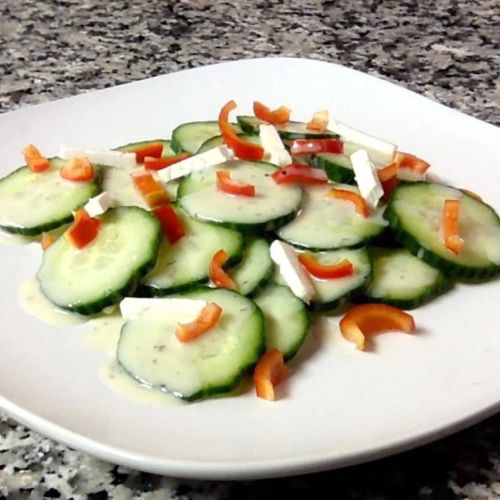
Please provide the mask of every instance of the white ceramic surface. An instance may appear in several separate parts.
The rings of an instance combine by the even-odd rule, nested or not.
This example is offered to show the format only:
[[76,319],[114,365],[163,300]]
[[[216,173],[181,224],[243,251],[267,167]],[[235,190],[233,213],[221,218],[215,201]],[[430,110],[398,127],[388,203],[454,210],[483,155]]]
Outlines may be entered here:
[[[419,329],[417,335],[385,334],[375,339],[373,352],[360,353],[339,336],[336,317],[321,321],[292,365],[291,375],[275,403],[258,400],[251,391],[238,397],[215,399],[189,405],[157,407],[124,400],[100,382],[98,372],[106,356],[85,347],[81,340],[85,326],[59,328],[48,326],[25,314],[18,304],[17,290],[23,279],[35,273],[42,253],[33,245],[28,247],[0,246],[0,406],[15,418],[46,435],[107,460],[153,472],[195,478],[249,478],[284,475],[337,467],[371,459],[430,441],[494,413],[500,408],[500,326],[499,315],[500,279],[481,285],[458,284],[452,291],[413,312]],[[397,143],[401,150],[413,152],[431,162],[433,171],[453,185],[471,189],[500,208],[500,130],[384,81],[336,65],[308,60],[278,58],[232,62],[177,73],[23,109],[0,116],[0,172],[1,176],[23,163],[20,152],[26,143],[36,143],[46,154],[56,154],[59,144],[105,148],[143,139],[169,136],[173,127],[181,122],[215,118],[222,104],[233,97],[240,106],[237,111],[250,114],[254,98],[274,106],[282,104],[292,107],[295,119],[308,119],[313,111],[328,108],[344,122]]]

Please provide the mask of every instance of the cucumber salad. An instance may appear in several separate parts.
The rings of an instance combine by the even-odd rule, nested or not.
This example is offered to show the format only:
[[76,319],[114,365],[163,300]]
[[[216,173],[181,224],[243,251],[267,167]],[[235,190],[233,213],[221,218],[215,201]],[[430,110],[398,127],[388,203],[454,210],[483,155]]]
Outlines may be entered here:
[[416,324],[409,311],[451,288],[456,280],[488,281],[500,272],[500,219],[494,208],[473,192],[432,180],[427,161],[332,118],[327,111],[312,112],[308,122],[290,120],[291,110],[284,106],[273,110],[255,101],[252,116],[230,116],[237,104],[229,100],[214,120],[179,124],[168,139],[148,139],[104,151],[62,146],[56,157],[48,157],[31,144],[24,149],[25,164],[0,180],[0,230],[39,239],[44,255],[36,275],[41,292],[57,308],[91,317],[116,307],[124,319],[116,351],[116,363],[139,384],[189,401],[233,392],[245,376],[252,376],[257,397],[275,400],[275,387],[287,376],[287,362],[297,354],[308,334],[312,316],[346,308],[338,326],[345,340],[364,350],[371,334],[389,330],[413,333]]

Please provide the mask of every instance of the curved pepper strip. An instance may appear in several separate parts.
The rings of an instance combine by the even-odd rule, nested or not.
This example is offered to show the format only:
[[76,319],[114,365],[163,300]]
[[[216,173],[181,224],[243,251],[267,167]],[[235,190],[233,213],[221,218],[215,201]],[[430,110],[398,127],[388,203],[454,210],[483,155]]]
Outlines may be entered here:
[[24,148],[23,152],[24,158],[29,169],[33,172],[38,173],[47,170],[50,166],[50,162],[46,157],[42,156],[39,150],[35,146],[30,144]]
[[192,153],[185,152],[177,155],[161,158],[157,158],[148,156],[144,158],[144,167],[148,170],[152,170],[157,171],[170,166],[181,161],[186,159],[192,156]]
[[251,184],[240,183],[231,179],[229,170],[222,169],[216,171],[217,181],[217,189],[226,193],[236,195],[251,197],[255,197],[255,186]]
[[246,141],[237,135],[229,121],[229,113],[236,108],[236,104],[234,100],[231,100],[223,106],[219,114],[218,123],[223,141],[227,146],[233,150],[234,155],[238,158],[245,160],[262,160],[264,156],[264,149],[259,145]]
[[353,191],[335,188],[333,188],[328,191],[327,196],[352,202],[354,205],[357,213],[364,217],[368,217],[370,213],[369,207],[364,198],[357,193],[353,192]]
[[222,308],[213,302],[205,306],[193,322],[182,324],[179,323],[175,333],[178,339],[182,342],[189,342],[212,329],[218,322],[222,313]]
[[306,252],[299,254],[298,259],[302,265],[311,275],[320,279],[337,279],[345,277],[352,276],[354,272],[353,263],[347,259],[344,259],[337,263],[324,265],[317,261],[313,254]]
[[275,391],[274,387],[282,381],[287,376],[287,367],[284,361],[283,355],[278,349],[272,349],[264,354],[259,360],[255,368],[253,375],[253,379],[257,396],[267,400],[275,400]]
[[278,184],[306,184],[310,185],[327,184],[327,177],[325,173],[322,169],[315,168],[302,164],[291,164],[275,171],[272,175],[273,180]]
[[325,132],[327,129],[329,121],[329,113],[325,110],[314,113],[313,118],[307,123],[306,128],[309,130],[320,132]]
[[223,269],[224,264],[228,261],[229,257],[225,251],[221,249],[214,254],[210,263],[209,268],[209,277],[212,282],[216,287],[221,288],[225,288],[233,290],[237,290],[238,288],[236,284]]
[[340,329],[343,336],[349,341],[354,343],[359,350],[364,350],[366,345],[366,336],[380,333],[388,331],[401,331],[407,333],[412,333],[415,329],[415,325],[413,317],[409,314],[395,307],[384,304],[363,304],[354,307],[348,311],[340,321]]
[[397,151],[399,152],[395,152],[394,160],[397,164],[398,168],[403,167],[411,169],[421,173],[424,173],[431,165],[422,159],[416,156],[411,154]]
[[253,106],[254,115],[259,119],[268,123],[275,125],[280,125],[285,124],[289,121],[290,115],[291,110],[285,106],[281,106],[275,110],[272,110],[263,104],[257,101],[254,101]]
[[290,150],[291,154],[295,156],[316,154],[321,153],[329,153],[342,154],[344,150],[344,144],[341,140],[335,139],[296,139],[291,143]]
[[95,170],[93,166],[87,158],[83,157],[74,157],[67,162],[60,170],[60,175],[64,178],[71,181],[80,182],[89,182],[94,180],[95,176]]

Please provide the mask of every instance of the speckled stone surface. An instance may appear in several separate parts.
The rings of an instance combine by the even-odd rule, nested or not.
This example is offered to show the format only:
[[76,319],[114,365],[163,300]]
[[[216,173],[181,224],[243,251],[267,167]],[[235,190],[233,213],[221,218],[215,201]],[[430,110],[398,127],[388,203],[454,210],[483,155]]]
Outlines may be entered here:
[[[285,1],[138,1],[61,0],[57,1],[0,0],[0,113],[29,105],[191,67],[240,58],[279,55],[303,56],[336,62],[383,77],[490,123],[500,125],[500,5],[498,0],[456,1]],[[0,499],[56,498],[91,499],[163,498],[194,499],[348,498],[357,499],[440,499],[469,498],[474,500],[500,498],[500,415],[496,416],[470,429],[436,443],[394,457],[338,471],[277,480],[229,483],[181,480],[150,475],[105,463],[46,439],[3,416],[0,421]]]

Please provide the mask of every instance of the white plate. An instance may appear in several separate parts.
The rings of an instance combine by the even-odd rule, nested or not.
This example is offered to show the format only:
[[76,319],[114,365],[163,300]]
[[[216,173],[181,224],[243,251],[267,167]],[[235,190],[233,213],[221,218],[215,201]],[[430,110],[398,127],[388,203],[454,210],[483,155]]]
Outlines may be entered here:
[[[22,280],[35,272],[41,254],[34,248],[0,247],[1,332],[0,337],[0,405],[11,415],[40,432],[106,460],[157,473],[196,478],[251,478],[302,473],[360,462],[428,442],[494,413],[500,405],[500,339],[498,310],[500,286],[498,279],[479,286],[458,285],[450,292],[413,312],[420,331],[416,335],[388,334],[375,338],[375,351],[360,354],[330,326],[329,333],[310,337],[294,367],[281,400],[271,403],[258,399],[250,392],[239,397],[215,399],[186,406],[149,406],[120,398],[99,381],[98,369],[105,357],[83,346],[80,329],[50,327],[23,313],[15,292]],[[20,110],[0,116],[0,174],[4,174],[21,163],[20,149],[27,143],[36,143],[46,154],[56,154],[59,143],[104,149],[140,139],[168,136],[174,126],[182,122],[214,118],[222,104],[232,97],[241,105],[238,111],[249,113],[254,98],[273,105],[285,104],[293,108],[293,117],[307,119],[314,110],[329,108],[344,122],[385,138],[432,162],[432,170],[451,183],[477,192],[498,205],[500,190],[500,133],[497,128],[442,106],[392,84],[337,65],[307,60],[277,58],[232,62],[172,74]]]

